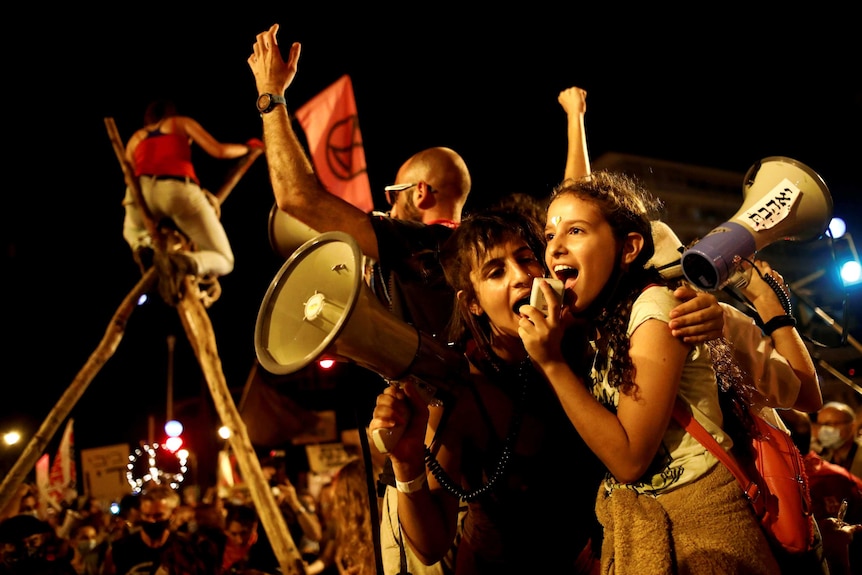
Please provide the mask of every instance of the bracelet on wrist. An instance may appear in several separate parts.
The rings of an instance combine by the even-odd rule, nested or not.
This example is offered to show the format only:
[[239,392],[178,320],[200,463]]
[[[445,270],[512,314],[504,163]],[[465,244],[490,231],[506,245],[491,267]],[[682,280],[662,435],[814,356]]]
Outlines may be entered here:
[[770,335],[777,329],[784,327],[796,327],[797,323],[795,318],[790,315],[779,315],[771,319],[763,324],[763,331],[766,335]]
[[408,494],[420,491],[427,482],[427,474],[423,471],[421,475],[409,481],[405,482],[399,481],[396,478],[396,489],[401,492]]

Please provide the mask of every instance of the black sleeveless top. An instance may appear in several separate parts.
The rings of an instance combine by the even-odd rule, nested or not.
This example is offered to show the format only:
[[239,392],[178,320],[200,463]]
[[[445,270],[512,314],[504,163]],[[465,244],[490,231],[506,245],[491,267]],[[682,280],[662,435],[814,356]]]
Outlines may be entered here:
[[[521,418],[508,463],[499,481],[484,494],[469,501],[459,550],[468,550],[473,567],[488,573],[575,573],[579,553],[590,542],[595,553],[599,552],[601,544],[601,529],[594,512],[596,494],[605,468],[579,436],[549,384],[529,366],[519,377],[511,367],[501,374],[471,355],[492,386],[502,389],[512,402],[513,419]],[[487,444],[481,446],[469,438],[463,446],[462,461],[463,488],[478,489],[494,474],[507,441],[495,427],[478,391],[474,390],[476,407],[489,432]]]

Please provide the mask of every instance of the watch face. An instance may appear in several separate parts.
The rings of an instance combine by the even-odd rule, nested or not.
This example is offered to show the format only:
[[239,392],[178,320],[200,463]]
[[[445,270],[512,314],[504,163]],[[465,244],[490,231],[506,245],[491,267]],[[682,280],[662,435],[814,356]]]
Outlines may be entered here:
[[257,101],[257,107],[260,112],[264,112],[271,108],[273,103],[271,94],[265,93],[260,95]]

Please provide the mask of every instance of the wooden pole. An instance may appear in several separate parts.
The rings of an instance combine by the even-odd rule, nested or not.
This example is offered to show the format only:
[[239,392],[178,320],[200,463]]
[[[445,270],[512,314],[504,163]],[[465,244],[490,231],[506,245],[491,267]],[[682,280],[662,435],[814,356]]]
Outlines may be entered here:
[[257,158],[265,151],[261,148],[251,148],[248,154],[242,157],[226,177],[225,183],[219,189],[215,194],[220,204],[224,203],[231,191]]
[[[249,485],[251,497],[271,544],[283,574],[305,574],[304,562],[292,538],[248,436],[246,427],[235,405],[224,376],[211,322],[200,298],[196,284],[186,276],[183,280],[182,294],[175,306],[203,373],[222,423],[230,429],[231,435],[229,440],[244,479]],[[123,148],[112,119],[107,117],[106,123],[117,157],[121,164],[127,183],[141,206],[146,207],[132,170],[126,159]],[[253,163],[264,151],[259,148],[252,148],[249,153],[239,161],[215,196],[220,204],[226,199],[236,184]],[[158,250],[164,248],[166,243],[147,210],[144,214],[148,230],[152,233]]]
[[193,290],[187,284],[184,296],[177,305],[179,315],[200,364],[222,424],[228,427],[231,433],[229,440],[244,480],[248,483],[251,497],[284,574],[306,574],[301,554],[294,543],[271,489],[264,475],[259,461],[249,438],[246,427],[236,407],[223,374],[211,323],[202,303],[192,295]]
[[156,222],[143,197],[140,187],[138,178],[134,174],[131,166],[125,156],[124,145],[121,140],[113,118],[107,116],[104,120],[111,144],[123,172],[126,184],[130,189],[136,203],[139,207],[146,227],[148,232],[157,246],[163,248],[163,242],[159,245],[158,240],[162,239],[162,234],[160,234]]
[[174,375],[174,353],[176,337],[172,334],[167,337],[168,357],[167,384],[166,411],[166,423],[173,420],[173,415]]
[[125,328],[131,314],[134,310],[140,297],[151,289],[157,278],[155,270],[150,268],[141,278],[135,286],[123,300],[112,318],[100,343],[58,401],[19,457],[15,464],[0,485],[0,509],[4,509],[28,474],[33,468],[49,442],[101,368],[114,354],[125,333]]

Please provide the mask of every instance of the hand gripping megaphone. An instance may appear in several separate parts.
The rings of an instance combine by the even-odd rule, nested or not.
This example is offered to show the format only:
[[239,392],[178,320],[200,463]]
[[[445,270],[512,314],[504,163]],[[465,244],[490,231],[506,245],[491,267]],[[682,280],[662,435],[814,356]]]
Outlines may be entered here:
[[737,213],[683,252],[681,260],[682,272],[691,283],[708,290],[715,290],[724,287],[739,268],[741,260],[749,258],[758,250],[778,240],[807,241],[817,239],[826,231],[832,216],[833,203],[828,188],[822,178],[813,170],[801,162],[785,157],[776,156],[766,158],[753,165],[745,176],[743,184],[744,203]]
[[[452,391],[469,371],[464,355],[402,321],[382,305],[365,282],[364,259],[354,238],[344,232],[327,232],[308,240],[293,252],[272,281],[265,295],[257,317],[254,340],[257,359],[266,370],[275,374],[295,373],[320,357],[329,357],[338,361],[351,361],[375,372],[391,382],[412,381],[417,384],[428,402],[434,401],[438,391]],[[372,437],[380,453],[387,453],[403,430],[397,428],[393,430],[376,430]]]

